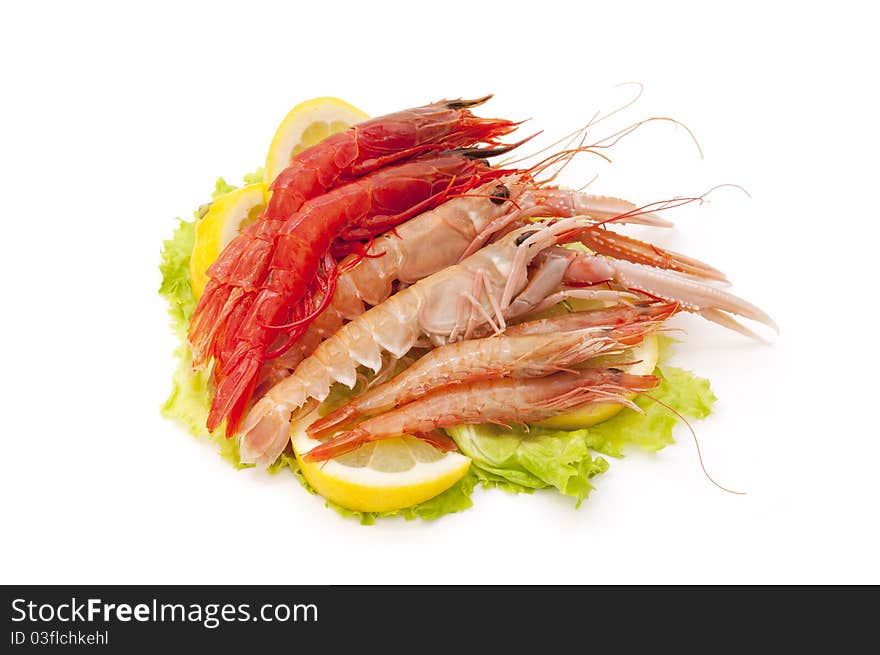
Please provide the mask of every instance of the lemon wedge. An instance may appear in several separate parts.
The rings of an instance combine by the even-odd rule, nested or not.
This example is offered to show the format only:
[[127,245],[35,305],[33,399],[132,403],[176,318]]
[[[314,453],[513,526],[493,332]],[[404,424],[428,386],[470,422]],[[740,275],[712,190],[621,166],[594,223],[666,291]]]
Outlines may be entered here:
[[352,125],[366,120],[369,116],[343,100],[332,97],[319,97],[297,104],[285,117],[278,128],[271,143],[267,157],[264,178],[268,188],[280,172],[288,166],[294,156],[306,148],[316,144],[330,135],[348,128]]
[[291,442],[303,474],[312,487],[325,498],[344,507],[359,511],[386,512],[412,506],[430,499],[448,489],[465,475],[470,465],[470,459],[456,452],[442,452],[420,439],[406,436],[369,443],[350,453],[324,462],[305,462],[302,456],[321,443],[308,436],[306,428],[313,418],[306,419],[292,425]]
[[[615,366],[615,362],[637,362],[627,366],[617,366],[622,370],[635,375],[648,375],[653,372],[657,364],[659,356],[659,345],[655,335],[649,335],[639,345],[625,351],[619,355],[597,358],[590,361],[590,366]],[[623,409],[623,405],[611,403],[592,403],[576,410],[534,423],[543,427],[565,430],[574,430],[589,427],[614,416]]]
[[192,290],[196,299],[200,297],[208,280],[207,269],[214,262],[225,247],[239,234],[241,230],[257,218],[265,208],[265,188],[263,184],[252,184],[232,191],[216,198],[211,204],[206,214],[196,223],[194,245],[190,260],[190,269]]

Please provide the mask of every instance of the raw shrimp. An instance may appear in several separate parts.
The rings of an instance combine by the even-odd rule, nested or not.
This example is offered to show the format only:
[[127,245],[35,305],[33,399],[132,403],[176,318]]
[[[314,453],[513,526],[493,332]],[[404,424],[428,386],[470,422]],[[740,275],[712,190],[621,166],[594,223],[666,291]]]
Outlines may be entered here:
[[[309,426],[308,431],[312,436],[326,435],[350,426],[361,416],[373,416],[400,406],[440,387],[483,379],[503,377],[542,377],[600,355],[623,351],[627,347],[614,338],[611,330],[594,328],[569,332],[551,331],[547,333],[518,336],[499,335],[454,343],[432,350],[394,378],[359,395],[347,404]],[[642,323],[643,335],[647,327]]]
[[592,368],[578,371],[561,372],[538,378],[507,378],[471,382],[439,389],[398,409],[367,419],[356,427],[310,450],[304,457],[307,461],[319,461],[342,455],[370,442],[407,434],[416,434],[455,425],[493,423],[501,424],[540,421],[597,401],[616,403],[634,407],[626,395],[647,391],[659,385],[659,378],[652,375],[633,375],[614,368]]

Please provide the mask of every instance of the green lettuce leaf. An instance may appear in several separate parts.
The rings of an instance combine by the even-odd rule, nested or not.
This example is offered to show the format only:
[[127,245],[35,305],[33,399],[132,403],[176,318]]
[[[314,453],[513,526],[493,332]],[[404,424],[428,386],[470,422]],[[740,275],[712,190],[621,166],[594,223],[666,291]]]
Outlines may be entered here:
[[178,219],[179,223],[171,239],[164,241],[161,253],[160,271],[163,278],[158,292],[168,300],[172,327],[180,338],[184,340],[186,325],[196,305],[191,286],[189,264],[195,236],[195,222]]
[[563,494],[575,498],[578,506],[593,489],[590,479],[608,469],[608,462],[602,457],[593,458],[589,449],[587,430],[568,431],[539,428],[526,429],[518,426],[509,429],[494,425],[462,425],[447,430],[462,452],[472,459],[475,472],[484,486],[497,486],[513,492],[524,492],[551,487]]
[[238,468],[249,467],[240,462],[237,439],[227,439],[221,430],[211,434],[204,428],[210,405],[211,393],[209,387],[210,369],[194,371],[191,366],[192,355],[186,339],[186,331],[188,323],[196,304],[190,282],[189,261],[193,246],[195,222],[178,219],[179,223],[171,239],[164,242],[161,254],[160,271],[163,277],[159,292],[168,301],[171,324],[180,342],[174,353],[177,364],[172,380],[172,389],[161,409],[162,416],[178,421],[194,436],[209,439],[214,442],[220,454]]
[[215,184],[215,188],[211,195],[212,200],[216,199],[220,196],[235,190],[240,187],[227,183],[224,178],[221,177],[217,179]]

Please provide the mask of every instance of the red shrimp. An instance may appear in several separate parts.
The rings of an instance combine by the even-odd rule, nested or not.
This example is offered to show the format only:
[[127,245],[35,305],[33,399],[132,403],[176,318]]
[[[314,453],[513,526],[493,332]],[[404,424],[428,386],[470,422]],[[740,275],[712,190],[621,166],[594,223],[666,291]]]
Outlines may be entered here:
[[442,100],[435,103],[366,120],[331,136],[297,154],[286,169],[271,183],[272,194],[265,217],[284,220],[310,199],[326,192],[342,181],[350,180],[391,164],[428,152],[461,147],[481,143],[494,144],[494,139],[511,132],[517,125],[509,120],[476,117],[468,110],[489,100],[492,95],[472,100]]
[[[283,224],[263,254],[248,262],[250,269],[235,276],[240,283],[207,288],[196,309],[190,327],[190,337],[196,362],[201,364],[213,355],[216,390],[207,422],[208,430],[215,430],[225,418],[227,434],[233,435],[253,392],[261,366],[267,358],[281,353],[303,333],[332,297],[338,271],[335,260],[329,252],[330,245],[342,230],[352,226],[377,234],[443,202],[450,194],[465,193],[476,186],[509,173],[504,170],[491,168],[477,159],[509,151],[510,147],[482,150],[472,149],[425,158],[381,169],[308,201]],[[279,333],[288,335],[273,354],[267,351]]]

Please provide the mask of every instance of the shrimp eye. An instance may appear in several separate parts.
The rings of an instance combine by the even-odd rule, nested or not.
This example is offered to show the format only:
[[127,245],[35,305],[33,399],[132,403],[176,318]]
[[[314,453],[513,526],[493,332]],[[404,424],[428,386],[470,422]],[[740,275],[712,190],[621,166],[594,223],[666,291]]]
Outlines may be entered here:
[[518,246],[522,245],[528,238],[538,233],[538,230],[532,230],[534,231],[529,231],[522,234],[516,238],[515,243]]
[[491,202],[497,205],[503,204],[510,196],[510,192],[508,188],[503,184],[497,184],[491,194],[490,198]]

